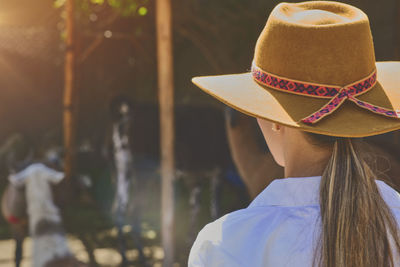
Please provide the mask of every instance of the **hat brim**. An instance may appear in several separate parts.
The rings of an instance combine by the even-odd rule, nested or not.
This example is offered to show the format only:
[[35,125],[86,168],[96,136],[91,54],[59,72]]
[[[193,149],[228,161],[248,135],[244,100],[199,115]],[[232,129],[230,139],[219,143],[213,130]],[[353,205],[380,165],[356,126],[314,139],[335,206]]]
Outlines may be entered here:
[[[319,134],[342,137],[365,137],[384,133],[400,129],[400,119],[385,117],[359,107],[350,101],[345,101],[342,106],[327,117],[312,125],[305,124],[299,121],[318,110],[330,100],[321,99],[278,91],[267,87],[263,87],[253,80],[251,73],[196,77],[191,81],[204,91],[222,102],[241,112],[251,116],[264,119],[284,125]],[[369,91],[357,98],[379,106],[396,110],[400,110],[400,62],[376,62],[378,83]]]

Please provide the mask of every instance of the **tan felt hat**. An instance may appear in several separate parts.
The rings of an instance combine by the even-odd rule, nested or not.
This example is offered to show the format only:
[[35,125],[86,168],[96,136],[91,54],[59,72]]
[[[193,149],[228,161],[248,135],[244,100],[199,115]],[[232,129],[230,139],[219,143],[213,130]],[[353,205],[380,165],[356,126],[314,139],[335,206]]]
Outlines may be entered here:
[[374,135],[400,129],[400,62],[375,62],[374,48],[368,19],[365,13],[354,7],[343,3],[323,1],[311,1],[294,4],[290,3],[281,3],[274,8],[257,42],[251,72],[247,73],[226,75],[197,77],[193,78],[192,82],[209,94],[226,104],[248,115],[269,120],[284,125],[320,134],[344,137],[361,137]]

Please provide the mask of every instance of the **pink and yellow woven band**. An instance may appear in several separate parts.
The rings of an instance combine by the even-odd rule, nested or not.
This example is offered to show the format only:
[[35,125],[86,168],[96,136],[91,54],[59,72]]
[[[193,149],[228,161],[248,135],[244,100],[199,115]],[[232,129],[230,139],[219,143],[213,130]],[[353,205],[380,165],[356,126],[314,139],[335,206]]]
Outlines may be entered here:
[[302,123],[313,124],[319,121],[323,118],[331,114],[343,104],[346,99],[350,100],[360,107],[371,111],[375,113],[389,117],[400,118],[400,111],[380,107],[358,99],[356,97],[372,89],[377,80],[377,74],[375,70],[365,78],[343,87],[305,82],[284,78],[278,76],[264,71],[258,67],[253,62],[252,67],[252,75],[256,82],[264,86],[289,93],[319,98],[327,98],[331,100],[317,111],[301,120]]

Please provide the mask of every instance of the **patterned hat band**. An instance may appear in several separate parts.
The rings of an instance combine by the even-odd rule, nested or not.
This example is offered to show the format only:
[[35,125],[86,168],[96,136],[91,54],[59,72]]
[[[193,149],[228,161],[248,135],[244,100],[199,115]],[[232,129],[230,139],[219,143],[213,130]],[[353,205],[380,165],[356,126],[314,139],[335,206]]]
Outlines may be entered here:
[[323,118],[331,114],[343,104],[346,99],[350,100],[360,107],[381,115],[394,118],[400,118],[400,111],[380,107],[358,99],[356,97],[372,89],[376,83],[377,79],[376,69],[365,78],[343,87],[305,82],[284,78],[278,76],[264,71],[257,66],[253,61],[252,68],[252,75],[256,82],[264,86],[289,93],[318,98],[326,98],[331,100],[317,111],[301,120],[301,122],[308,124],[313,124],[319,121]]

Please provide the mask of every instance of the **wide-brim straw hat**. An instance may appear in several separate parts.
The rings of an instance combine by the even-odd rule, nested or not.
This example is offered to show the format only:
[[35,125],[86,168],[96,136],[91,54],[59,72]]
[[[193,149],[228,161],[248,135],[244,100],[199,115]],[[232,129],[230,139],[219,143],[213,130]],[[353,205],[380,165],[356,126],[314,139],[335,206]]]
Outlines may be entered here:
[[373,42],[367,15],[357,8],[343,3],[323,1],[311,1],[294,4],[290,3],[281,3],[275,7],[258,39],[250,73],[197,77],[193,78],[193,83],[209,94],[226,104],[248,115],[307,131],[326,135],[344,137],[361,137],[374,135],[400,129],[400,62],[375,62]]

